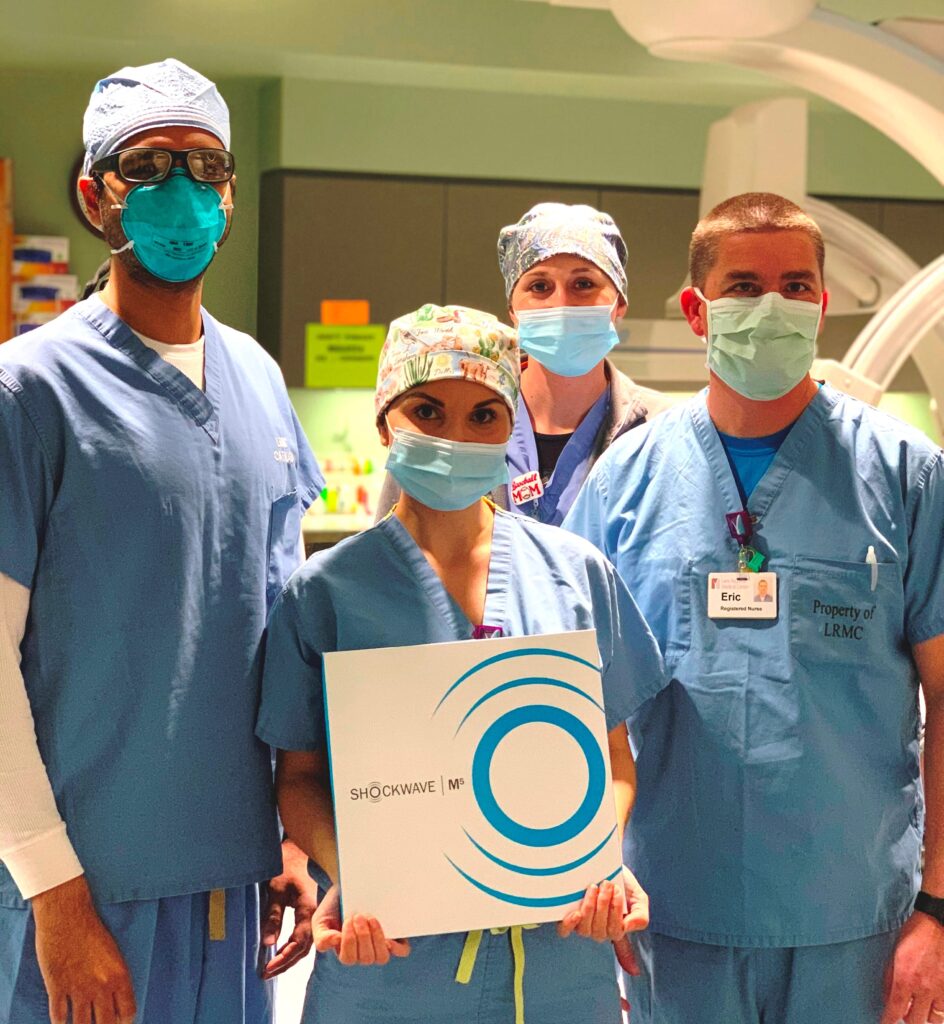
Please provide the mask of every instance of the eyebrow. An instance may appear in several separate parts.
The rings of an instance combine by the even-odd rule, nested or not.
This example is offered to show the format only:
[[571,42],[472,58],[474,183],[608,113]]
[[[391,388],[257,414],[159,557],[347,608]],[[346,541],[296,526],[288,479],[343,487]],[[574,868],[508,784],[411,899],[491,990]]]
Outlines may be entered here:
[[[723,281],[759,281],[761,276],[752,271],[742,270],[734,270],[725,274]],[[814,272],[807,270],[795,270],[784,272],[781,276],[781,280],[792,280],[815,281],[817,276]]]
[[440,408],[444,408],[445,403],[431,395],[424,392],[413,392],[408,396],[413,399],[422,399]]
[[[429,394],[424,392],[412,392],[409,397],[412,399],[421,399],[440,408],[445,408],[445,403]],[[483,400],[475,404],[474,408],[479,409],[493,404],[502,402],[501,398],[497,396],[496,397]]]
[[[596,271],[602,273],[601,269],[588,262],[587,264],[574,268],[569,271],[570,274],[578,274]],[[537,267],[529,269],[521,277],[533,276],[531,277],[549,276],[549,272],[544,268]]]

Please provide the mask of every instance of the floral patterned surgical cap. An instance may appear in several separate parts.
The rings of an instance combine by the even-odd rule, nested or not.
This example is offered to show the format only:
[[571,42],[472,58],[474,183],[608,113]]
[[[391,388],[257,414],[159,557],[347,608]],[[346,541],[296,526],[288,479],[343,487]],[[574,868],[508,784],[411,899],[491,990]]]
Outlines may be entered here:
[[395,398],[416,386],[431,381],[447,379],[467,379],[484,385],[497,393],[507,403],[513,419],[517,408],[520,379],[520,362],[516,333],[490,314],[460,306],[426,304],[418,310],[392,321],[380,355],[375,402],[376,413],[380,417]]

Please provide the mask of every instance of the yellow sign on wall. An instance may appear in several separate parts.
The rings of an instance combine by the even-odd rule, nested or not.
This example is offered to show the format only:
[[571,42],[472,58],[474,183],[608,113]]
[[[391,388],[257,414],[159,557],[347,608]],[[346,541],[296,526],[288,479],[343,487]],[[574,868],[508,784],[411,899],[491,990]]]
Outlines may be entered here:
[[305,354],[305,387],[310,388],[374,388],[380,351],[386,335],[386,325],[341,326],[310,323],[306,325]]

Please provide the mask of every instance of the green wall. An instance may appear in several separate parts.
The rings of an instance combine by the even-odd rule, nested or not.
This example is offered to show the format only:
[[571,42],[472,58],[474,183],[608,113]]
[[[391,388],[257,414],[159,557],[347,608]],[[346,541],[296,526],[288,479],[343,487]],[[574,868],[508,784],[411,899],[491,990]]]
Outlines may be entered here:
[[[699,188],[709,125],[730,111],[731,105],[690,104],[457,89],[286,79],[268,88],[263,105],[272,138],[263,159],[263,168],[319,169],[685,188]],[[929,199],[942,199],[944,191],[931,175],[895,144],[854,116],[815,100],[810,111],[808,191],[814,194]]]

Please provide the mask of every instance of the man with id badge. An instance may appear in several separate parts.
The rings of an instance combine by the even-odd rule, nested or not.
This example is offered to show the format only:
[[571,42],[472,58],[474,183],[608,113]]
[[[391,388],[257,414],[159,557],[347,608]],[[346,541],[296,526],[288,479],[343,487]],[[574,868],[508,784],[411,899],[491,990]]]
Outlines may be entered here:
[[[673,682],[628,723],[637,755],[638,797],[624,852],[652,899],[651,930],[637,942],[642,975],[624,979],[633,1023],[802,1024],[815,1020],[919,1024],[944,1021],[944,453],[920,432],[809,377],[825,303],[822,233],[795,204],[769,193],[751,193],[725,201],[698,223],[689,253],[692,287],[682,292],[682,308],[694,332],[708,341],[708,390],[624,437],[600,458],[564,525],[594,542],[615,564],[661,644]],[[925,777],[927,820],[918,763],[919,685],[927,703]]]

